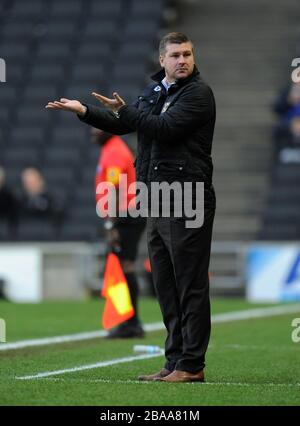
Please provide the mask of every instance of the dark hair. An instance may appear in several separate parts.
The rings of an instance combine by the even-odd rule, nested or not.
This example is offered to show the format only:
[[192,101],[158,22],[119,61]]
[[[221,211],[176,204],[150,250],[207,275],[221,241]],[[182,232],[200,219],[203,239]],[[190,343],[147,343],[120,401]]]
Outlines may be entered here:
[[191,41],[185,34],[178,32],[173,32],[166,34],[161,40],[159,46],[159,52],[160,54],[164,54],[166,49],[166,45],[169,44],[180,44],[188,42],[192,42]]

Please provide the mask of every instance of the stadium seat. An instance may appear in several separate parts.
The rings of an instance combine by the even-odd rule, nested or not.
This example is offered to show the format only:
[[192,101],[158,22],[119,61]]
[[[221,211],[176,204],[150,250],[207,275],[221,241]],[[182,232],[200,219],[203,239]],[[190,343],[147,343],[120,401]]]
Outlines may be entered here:
[[51,17],[57,18],[57,17],[61,18],[62,17],[66,18],[71,17],[73,19],[79,15],[83,10],[83,5],[81,0],[71,0],[65,1],[67,0],[61,1],[54,1],[51,8],[50,13]]
[[44,142],[44,129],[40,126],[36,125],[32,127],[19,127],[11,129],[10,140],[10,145],[20,148],[33,148],[38,149]]
[[14,64],[21,63],[25,60],[24,59],[28,60],[28,55],[30,50],[29,47],[24,41],[20,42],[16,41],[17,42],[4,43],[0,43],[0,46],[1,58],[5,58],[6,63],[8,64],[12,63]]
[[137,18],[148,17],[150,16],[156,19],[158,19],[161,17],[163,8],[163,3],[165,3],[161,0],[150,1],[146,0],[132,0],[131,11],[131,15],[133,18]]
[[44,164],[48,167],[52,167],[61,166],[65,165],[66,168],[70,168],[78,165],[80,158],[80,153],[78,149],[74,146],[68,148],[62,147],[64,148],[58,147],[47,147],[44,157]]
[[[17,113],[17,121],[19,125],[26,126],[26,125],[30,126],[43,123],[44,124],[45,124],[50,121],[51,115],[50,117],[50,112],[48,111],[44,108],[45,104],[42,103],[36,106],[30,106],[29,107],[27,103],[24,103],[19,106]],[[45,102],[49,100],[45,99]]]
[[83,33],[83,37],[85,37],[85,43],[88,37],[89,41],[90,39],[97,40],[102,43],[111,41],[115,39],[118,33],[117,23],[113,21],[106,21],[99,23],[99,19],[92,18],[92,19],[88,21],[87,25]]
[[98,63],[103,66],[103,58],[108,58],[111,53],[112,46],[109,42],[104,43],[100,43],[96,40],[91,39],[88,43],[84,42],[81,42],[78,48],[77,53],[77,57],[76,64],[84,63],[87,61],[93,64]]
[[46,183],[52,188],[58,188],[62,187],[64,188],[73,186],[75,187],[72,191],[73,194],[76,190],[77,182],[76,177],[72,168],[67,168],[60,166],[61,167],[55,166],[47,166],[45,165],[42,170]]
[[89,138],[87,128],[83,127],[78,119],[74,121],[74,125],[72,126],[63,125],[55,127],[53,131],[52,144],[54,146],[75,147],[85,147],[87,143]]
[[[1,27],[0,32],[0,54],[7,62],[7,83],[1,85],[0,96],[3,104],[0,108],[0,138],[1,164],[6,168],[7,182],[19,193],[22,169],[28,166],[39,167],[44,175],[47,186],[54,192],[65,198],[69,204],[68,211],[70,223],[66,222],[62,233],[54,233],[52,227],[21,223],[19,239],[24,241],[69,240],[98,241],[103,233],[102,225],[95,214],[94,177],[99,154],[99,147],[91,143],[90,127],[81,122],[74,114],[46,109],[47,102],[65,97],[100,106],[99,102],[90,95],[93,90],[109,95],[116,89],[129,103],[135,100],[140,93],[151,57],[151,49],[155,47],[157,33],[163,12],[162,1],[153,2],[114,0],[42,0],[10,1],[0,2]],[[0,238],[11,239],[5,230],[0,230]]]
[[155,34],[157,30],[159,25],[156,19],[138,19],[133,22],[130,22],[126,28],[123,37],[126,42],[130,40],[144,40],[153,41],[153,34]]
[[0,121],[1,125],[7,123],[8,121],[9,114],[9,110],[8,108],[4,106],[0,106]]
[[30,149],[26,147],[18,148],[19,149],[8,147],[5,151],[3,156],[4,160],[4,164],[8,167],[13,166],[21,166],[26,167],[33,164],[35,165],[39,164],[40,156],[40,152],[33,148]]
[[32,84],[28,84],[23,94],[23,99],[25,103],[29,103],[29,101],[32,105],[36,104],[39,105],[41,109],[43,109],[49,99],[56,99],[57,95],[57,91],[56,87],[52,85],[48,85],[44,84],[38,85],[34,82]]
[[47,84],[51,83],[57,85],[64,79],[65,69],[63,65],[59,63],[46,64],[40,63],[36,63],[31,70],[30,77],[31,85],[36,84],[38,85],[42,83],[46,83]]
[[15,1],[11,12],[11,18],[22,18],[22,19],[30,17],[42,16],[42,15],[46,8],[46,3],[38,0],[28,0],[25,2]]
[[54,17],[51,21],[50,20],[45,28],[45,37],[49,40],[53,41],[55,40],[59,42],[62,38],[65,42],[67,40],[71,40],[74,36],[76,29],[76,22],[68,19],[62,20],[58,20]]
[[17,92],[16,88],[11,86],[10,84],[3,84],[5,85],[1,85],[0,91],[1,101],[1,106],[8,105],[12,105],[15,100]]
[[99,19],[107,19],[114,20],[118,18],[122,10],[122,4],[121,0],[101,0],[101,2],[98,1],[100,0],[93,0],[91,6],[90,10],[91,16],[95,16]]
[[152,50],[150,49],[151,43],[148,42],[150,41],[132,40],[132,41],[122,44],[120,48],[119,54],[119,58],[121,62],[122,63],[127,60],[132,60],[137,61],[137,59],[141,59],[142,58],[147,61],[147,58],[149,58],[149,52]]
[[100,85],[104,78],[104,73],[103,66],[99,65],[95,65],[88,63],[79,63],[74,66],[71,78],[71,82],[76,84],[79,83],[83,83],[87,82],[90,84],[94,83]]
[[82,82],[84,83],[73,84],[69,85],[64,91],[64,97],[68,98],[69,99],[77,99],[83,102],[91,103],[93,99],[91,95],[92,91],[93,91],[97,90],[98,86],[97,85],[92,83],[93,82]]
[[33,35],[32,32],[32,22],[25,21],[23,22],[16,22],[12,21],[14,22],[9,22],[5,25],[3,26],[2,31],[1,39],[5,41],[6,43],[9,39],[11,43],[15,40],[22,40],[31,39]]
[[36,64],[49,64],[54,64],[58,62],[65,63],[69,57],[70,48],[70,44],[66,40],[60,41],[51,41],[47,40],[46,42],[42,42],[37,49]]

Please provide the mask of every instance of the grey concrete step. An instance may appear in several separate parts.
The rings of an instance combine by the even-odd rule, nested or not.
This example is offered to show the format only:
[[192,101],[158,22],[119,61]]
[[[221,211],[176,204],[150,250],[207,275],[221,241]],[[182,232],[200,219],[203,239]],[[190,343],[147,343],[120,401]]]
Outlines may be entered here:
[[[242,197],[243,193],[246,193],[248,199],[248,197],[250,192],[254,193],[260,191],[267,189],[268,184],[268,180],[261,181],[257,184],[255,180],[251,181],[244,181],[233,179],[217,179],[215,176],[214,181],[214,185],[215,189],[218,193],[222,194],[226,193],[227,194],[234,193],[236,197]],[[228,199],[226,197],[225,201]]]

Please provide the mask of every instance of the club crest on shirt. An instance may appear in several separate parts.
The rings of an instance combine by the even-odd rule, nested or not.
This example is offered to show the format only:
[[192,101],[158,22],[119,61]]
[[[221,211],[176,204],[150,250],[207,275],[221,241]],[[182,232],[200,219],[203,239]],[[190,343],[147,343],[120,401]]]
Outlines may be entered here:
[[106,170],[106,181],[111,183],[115,185],[119,183],[119,177],[121,173],[121,169],[118,167],[108,167]]
[[152,90],[157,91],[155,92],[161,91],[161,87],[158,85]]

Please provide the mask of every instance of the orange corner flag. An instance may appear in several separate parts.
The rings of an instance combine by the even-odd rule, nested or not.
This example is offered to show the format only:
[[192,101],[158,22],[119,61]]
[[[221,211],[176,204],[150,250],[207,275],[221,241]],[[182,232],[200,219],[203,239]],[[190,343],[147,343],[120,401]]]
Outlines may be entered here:
[[134,315],[134,309],[131,300],[127,282],[124,275],[119,259],[115,254],[111,253],[108,256],[104,276],[104,285],[101,294],[106,300],[102,320],[104,329],[109,329],[129,319]]

